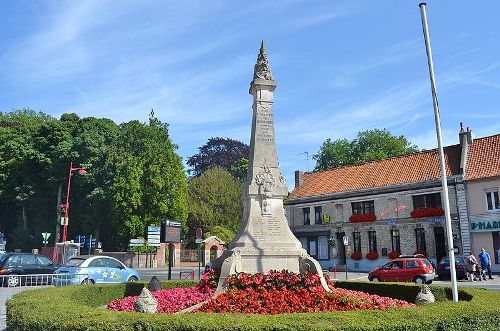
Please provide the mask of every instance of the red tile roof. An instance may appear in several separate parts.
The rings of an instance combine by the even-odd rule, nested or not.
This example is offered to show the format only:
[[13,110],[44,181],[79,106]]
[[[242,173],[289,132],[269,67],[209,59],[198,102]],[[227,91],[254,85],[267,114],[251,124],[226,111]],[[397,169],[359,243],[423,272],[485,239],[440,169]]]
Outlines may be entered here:
[[[347,166],[321,171],[305,173],[302,184],[294,189],[290,194],[289,199],[322,195],[339,192],[351,191],[400,184],[431,180],[440,178],[441,174],[438,151],[434,149],[409,155],[395,157],[354,165]],[[448,176],[459,175],[461,147],[460,145],[453,145],[444,148],[447,167],[446,171]]]
[[500,134],[493,136],[475,139],[469,149],[468,156],[468,162],[465,179],[468,180],[473,180],[498,176],[500,176]]

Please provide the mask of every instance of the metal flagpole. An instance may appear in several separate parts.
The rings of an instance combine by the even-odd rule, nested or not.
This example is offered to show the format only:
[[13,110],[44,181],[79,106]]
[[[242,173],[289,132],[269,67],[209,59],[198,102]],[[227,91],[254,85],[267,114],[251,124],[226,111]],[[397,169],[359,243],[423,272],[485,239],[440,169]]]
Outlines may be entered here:
[[443,148],[439,109],[435,81],[434,72],[428,27],[426,11],[426,3],[419,3],[427,56],[432,94],[434,113],[437,138],[438,144],[439,156],[441,168],[441,176],[446,222],[448,253],[449,258],[453,301],[458,303],[458,295],[456,275],[454,250],[451,221],[449,203],[448,188],[447,184],[446,167]]

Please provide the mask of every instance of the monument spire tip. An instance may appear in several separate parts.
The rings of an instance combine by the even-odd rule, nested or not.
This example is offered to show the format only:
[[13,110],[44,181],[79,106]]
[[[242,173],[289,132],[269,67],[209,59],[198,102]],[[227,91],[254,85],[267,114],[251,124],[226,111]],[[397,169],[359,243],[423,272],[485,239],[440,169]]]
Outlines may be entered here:
[[267,56],[264,46],[264,42],[265,41],[261,40],[260,50],[258,55],[257,62],[254,67],[254,79],[273,80],[272,75]]

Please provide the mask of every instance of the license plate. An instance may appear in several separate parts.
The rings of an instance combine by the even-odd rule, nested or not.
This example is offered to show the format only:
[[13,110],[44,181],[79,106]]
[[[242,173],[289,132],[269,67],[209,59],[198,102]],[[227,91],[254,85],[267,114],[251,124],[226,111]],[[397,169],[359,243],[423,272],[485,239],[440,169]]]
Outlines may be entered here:
[[450,267],[449,266],[445,266],[445,269],[450,269]]

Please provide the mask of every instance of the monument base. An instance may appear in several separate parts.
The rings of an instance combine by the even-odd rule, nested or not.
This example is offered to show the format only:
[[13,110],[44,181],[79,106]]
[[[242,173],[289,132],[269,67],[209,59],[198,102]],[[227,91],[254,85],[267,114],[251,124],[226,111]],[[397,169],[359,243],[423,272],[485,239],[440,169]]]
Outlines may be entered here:
[[247,247],[243,248],[236,248],[227,250],[211,264],[220,276],[215,295],[225,292],[227,289],[227,279],[229,276],[243,272],[251,274],[260,273],[265,274],[272,270],[280,271],[287,270],[294,273],[301,274],[308,272],[318,273],[321,284],[326,291],[330,291],[323,275],[321,267],[315,259],[308,255],[306,251],[301,248],[292,250],[283,248],[261,249],[253,247]]

